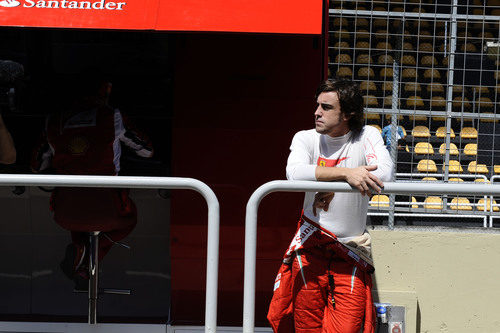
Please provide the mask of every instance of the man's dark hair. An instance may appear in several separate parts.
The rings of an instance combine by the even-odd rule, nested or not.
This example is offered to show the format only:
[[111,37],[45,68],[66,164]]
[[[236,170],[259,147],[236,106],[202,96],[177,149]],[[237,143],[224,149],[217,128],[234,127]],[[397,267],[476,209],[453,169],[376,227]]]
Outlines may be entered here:
[[358,84],[349,80],[328,79],[321,83],[316,92],[316,100],[320,94],[324,92],[337,92],[342,113],[349,117],[348,123],[350,129],[356,137],[361,131],[364,124],[364,112],[363,99]]

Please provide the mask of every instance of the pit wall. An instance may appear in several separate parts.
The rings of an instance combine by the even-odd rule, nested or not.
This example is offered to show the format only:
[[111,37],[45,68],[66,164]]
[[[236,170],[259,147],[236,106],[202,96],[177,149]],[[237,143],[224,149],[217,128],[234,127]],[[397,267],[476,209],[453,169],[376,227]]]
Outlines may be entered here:
[[500,232],[490,229],[472,229],[396,229],[391,231],[383,228],[370,229],[373,243],[373,255],[375,264],[374,287],[374,301],[388,302],[394,305],[402,305],[406,307],[406,332],[500,332],[500,245]]

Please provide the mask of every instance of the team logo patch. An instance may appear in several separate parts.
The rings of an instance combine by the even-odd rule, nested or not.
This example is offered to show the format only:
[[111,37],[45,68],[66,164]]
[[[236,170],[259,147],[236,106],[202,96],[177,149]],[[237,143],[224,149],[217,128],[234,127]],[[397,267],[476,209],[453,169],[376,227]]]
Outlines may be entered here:
[[88,141],[85,137],[81,136],[76,136],[69,140],[67,147],[70,154],[73,155],[84,155],[87,151],[90,145]]
[[348,157],[344,157],[337,159],[328,159],[321,157],[319,157],[317,161],[317,165],[319,166],[330,167],[334,167],[338,165],[343,161],[348,159]]
[[278,273],[277,277],[276,277],[273,291],[275,291],[279,288],[281,280],[281,273]]
[[3,7],[16,7],[20,5],[21,3],[19,1],[15,0],[2,0],[4,1],[0,1],[0,6]]

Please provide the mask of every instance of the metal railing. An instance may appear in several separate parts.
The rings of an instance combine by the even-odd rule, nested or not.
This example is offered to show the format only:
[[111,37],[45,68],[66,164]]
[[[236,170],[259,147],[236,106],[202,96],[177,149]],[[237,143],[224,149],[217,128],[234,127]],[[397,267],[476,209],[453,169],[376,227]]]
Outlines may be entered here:
[[[243,327],[243,333],[253,333],[255,320],[255,283],[256,261],[257,233],[257,218],[258,208],[261,201],[265,196],[273,192],[314,192],[318,191],[339,192],[358,192],[348,184],[343,182],[287,181],[271,181],[261,186],[253,193],[248,202],[246,207],[245,236],[245,258],[244,281]],[[383,193],[402,194],[454,194],[459,193],[462,195],[500,195],[500,185],[482,184],[463,184],[457,183],[453,184],[431,183],[387,182],[384,186]]]
[[219,203],[217,198],[213,191],[204,183],[198,180],[190,178],[158,177],[108,176],[84,176],[62,175],[50,175],[0,174],[0,186],[47,186],[70,187],[94,187],[117,188],[169,189],[182,189],[193,190],[201,194],[206,201],[208,208],[207,262],[206,283],[205,322],[205,333],[216,332],[217,318],[218,263],[219,247]]

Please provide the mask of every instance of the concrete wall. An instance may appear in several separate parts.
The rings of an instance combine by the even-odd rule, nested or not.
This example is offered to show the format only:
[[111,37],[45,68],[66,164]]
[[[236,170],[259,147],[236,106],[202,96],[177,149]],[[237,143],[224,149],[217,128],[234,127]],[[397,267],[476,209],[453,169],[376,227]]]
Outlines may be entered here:
[[500,332],[500,233],[490,231],[486,234],[485,229],[398,229],[391,231],[379,227],[370,230],[373,240],[373,254],[376,267],[374,285],[376,301],[387,302],[397,305],[405,305],[407,309],[406,332]]

